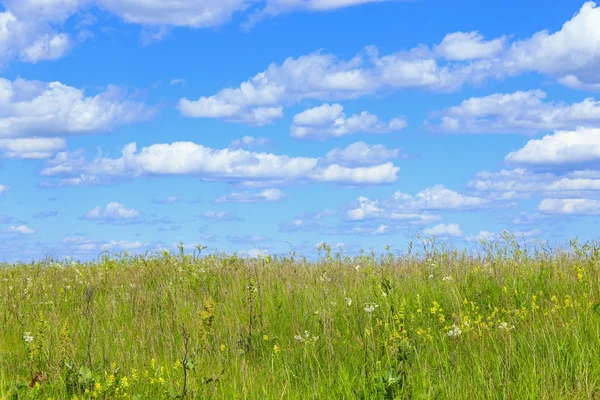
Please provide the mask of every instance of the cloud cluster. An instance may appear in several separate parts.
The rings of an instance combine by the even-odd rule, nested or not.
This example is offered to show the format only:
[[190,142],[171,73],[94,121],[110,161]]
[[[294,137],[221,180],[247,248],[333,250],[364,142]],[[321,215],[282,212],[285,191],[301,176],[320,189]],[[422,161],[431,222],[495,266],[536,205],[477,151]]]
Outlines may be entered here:
[[[110,85],[105,91],[92,96],[86,96],[82,90],[56,82],[45,83],[17,78],[13,82],[0,77],[0,131],[0,139],[38,136],[86,134],[112,130],[119,125],[150,118],[154,111],[142,103],[128,100],[120,89]],[[36,145],[40,147],[49,146],[59,147],[60,142],[56,141],[37,142],[33,140],[29,142],[18,142],[14,146]]]
[[[410,50],[381,55],[375,47],[369,47],[349,60],[341,60],[333,55],[320,51],[294,58],[288,58],[280,64],[272,63],[268,68],[236,87],[226,88],[211,96],[203,96],[196,100],[182,99],[179,105],[182,114],[191,117],[208,117],[263,125],[281,117],[281,107],[305,99],[313,99],[326,101],[348,99],[394,90],[415,89],[434,91],[454,91],[469,83],[479,83],[489,79],[500,79],[532,72],[553,78],[570,88],[600,89],[600,79],[596,73],[600,63],[600,10],[594,2],[586,2],[577,13],[556,32],[541,31],[526,39],[510,41],[505,37],[486,40],[477,32],[456,32],[448,34],[440,43],[431,47],[421,45]],[[540,92],[521,95],[531,102],[540,102]],[[449,118],[446,129],[457,129],[456,124]],[[590,100],[579,106],[596,108],[596,104]],[[532,125],[544,124],[533,116]],[[561,107],[556,105],[549,105],[544,108]],[[491,97],[487,102],[499,101]],[[517,97],[511,104],[521,101]]]
[[78,27],[77,37],[61,28],[69,18],[79,13],[86,13],[93,16],[97,11],[110,13],[129,23],[138,24],[143,27],[142,36],[146,41],[164,37],[169,27],[207,28],[222,25],[230,21],[236,13],[246,13],[249,26],[264,17],[297,11],[326,11],[386,0],[345,0],[327,1],[283,0],[225,0],[166,1],[160,0],[3,0],[4,11],[0,12],[0,65],[16,58],[22,61],[34,63],[45,60],[53,60],[63,57],[76,43],[86,37],[84,27]]
[[110,202],[104,209],[99,206],[89,211],[81,218],[89,220],[112,221],[130,220],[139,217],[140,213],[134,209],[129,209],[125,208],[122,204],[115,202]]
[[346,218],[351,221],[361,221],[371,219],[377,219],[416,224],[425,224],[441,219],[441,217],[431,213],[436,211],[473,210],[489,207],[493,204],[490,200],[478,197],[464,195],[446,188],[442,185],[437,185],[421,191],[413,196],[397,191],[389,198],[382,200],[372,200],[366,197],[358,198],[357,205],[346,211]]
[[580,127],[595,127],[600,123],[600,103],[592,98],[588,98],[580,102],[571,104],[543,102],[547,94],[539,89],[529,91],[519,91],[508,94],[494,94],[483,97],[474,97],[464,100],[457,106],[451,107],[438,113],[439,118],[435,121],[427,121],[425,126],[437,132],[456,133],[522,133],[531,134],[551,130],[573,130]]
[[168,176],[181,175],[194,176],[207,180],[216,180],[257,182],[268,181],[291,182],[324,182],[363,185],[391,183],[397,180],[399,168],[388,162],[376,165],[351,167],[328,163],[324,158],[294,157],[262,152],[252,152],[242,149],[214,149],[190,142],[175,142],[171,144],[155,144],[138,150],[134,142],[123,147],[121,158],[111,158],[100,155],[92,161],[87,161],[82,153],[73,153],[61,152],[54,158],[49,161],[47,166],[41,173],[45,176],[67,176],[77,178],[82,175],[92,177],[115,177]]
[[294,116],[290,134],[297,139],[325,139],[331,137],[339,137],[355,133],[382,134],[402,130],[407,126],[407,122],[401,117],[396,118],[388,123],[379,121],[378,117],[366,111],[347,117],[343,110],[343,106],[337,103],[333,104],[324,104],[320,106],[306,110]]

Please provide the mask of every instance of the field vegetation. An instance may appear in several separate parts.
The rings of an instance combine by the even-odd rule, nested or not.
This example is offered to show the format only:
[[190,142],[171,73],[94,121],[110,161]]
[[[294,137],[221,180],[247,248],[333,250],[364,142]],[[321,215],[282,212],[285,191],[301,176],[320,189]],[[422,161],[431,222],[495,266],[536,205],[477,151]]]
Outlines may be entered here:
[[236,254],[206,254],[200,251],[137,255],[104,253],[93,263],[54,260],[0,267],[0,399],[509,399],[600,399],[600,244],[594,241],[581,244],[574,239],[565,246],[552,248],[505,234],[499,241],[483,241],[476,253],[437,243],[434,238],[421,238],[401,254],[365,252],[351,257],[321,244],[317,260],[309,260],[293,253],[279,256],[244,257]]

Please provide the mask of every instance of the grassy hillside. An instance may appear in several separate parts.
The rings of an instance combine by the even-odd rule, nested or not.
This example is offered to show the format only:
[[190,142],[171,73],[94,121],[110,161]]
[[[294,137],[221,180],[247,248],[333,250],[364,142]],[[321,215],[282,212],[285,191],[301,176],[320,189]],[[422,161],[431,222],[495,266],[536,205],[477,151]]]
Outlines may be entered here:
[[594,242],[581,245],[573,242],[561,250],[519,243],[507,235],[502,241],[483,244],[479,255],[435,245],[430,239],[414,245],[407,254],[362,255],[352,258],[334,253],[324,245],[317,263],[296,256],[245,258],[233,255],[157,254],[152,256],[106,255],[94,263],[43,263],[6,266],[0,269],[0,399],[169,399],[173,398],[270,399],[600,399],[600,245]]

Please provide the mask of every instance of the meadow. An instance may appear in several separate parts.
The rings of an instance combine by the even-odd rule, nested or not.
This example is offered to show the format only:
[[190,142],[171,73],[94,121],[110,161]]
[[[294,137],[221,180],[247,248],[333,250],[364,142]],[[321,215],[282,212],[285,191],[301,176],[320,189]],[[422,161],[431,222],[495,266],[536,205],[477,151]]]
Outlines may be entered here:
[[3,265],[0,269],[0,399],[506,399],[600,399],[600,243],[571,241],[560,247],[524,241],[507,234],[497,241],[482,241],[476,253],[442,244],[431,238],[416,240],[403,253],[366,251],[351,257],[321,244],[318,259],[309,260],[292,252],[279,256],[247,257],[235,254],[205,254],[200,246],[194,253],[168,252],[140,255],[102,253],[95,262],[45,260],[36,263]]

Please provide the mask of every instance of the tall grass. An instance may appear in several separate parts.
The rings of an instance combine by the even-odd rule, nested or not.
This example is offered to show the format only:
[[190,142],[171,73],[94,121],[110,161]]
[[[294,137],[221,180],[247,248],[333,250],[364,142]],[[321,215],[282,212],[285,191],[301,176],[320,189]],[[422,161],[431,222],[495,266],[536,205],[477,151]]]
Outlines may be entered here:
[[187,398],[243,399],[600,399],[600,245],[596,242],[580,244],[573,240],[564,248],[549,249],[541,244],[527,246],[508,235],[498,242],[484,242],[478,255],[437,244],[429,238],[402,254],[344,256],[323,244],[318,262],[294,255],[245,258],[236,255],[167,253],[139,256],[104,254],[94,263],[70,263],[44,262],[0,267],[0,399],[164,399]]

